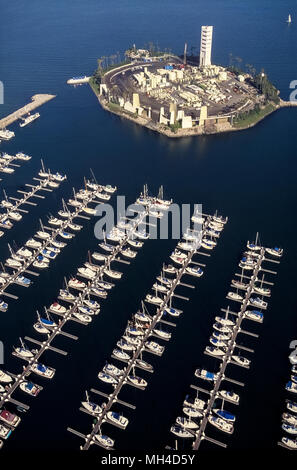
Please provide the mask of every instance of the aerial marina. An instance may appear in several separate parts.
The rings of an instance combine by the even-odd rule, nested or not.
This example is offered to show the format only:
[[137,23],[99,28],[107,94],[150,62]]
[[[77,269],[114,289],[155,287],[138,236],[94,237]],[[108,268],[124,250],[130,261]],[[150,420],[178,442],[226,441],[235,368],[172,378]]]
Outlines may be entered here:
[[[88,393],[86,402],[82,402],[82,411],[96,417],[96,422],[90,433],[86,436],[69,427],[69,431],[84,439],[85,443],[81,448],[87,451],[92,444],[96,444],[104,448],[113,448],[114,440],[102,433],[101,426],[106,422],[125,429],[128,424],[128,420],[120,414],[111,410],[112,405],[116,403],[133,408],[133,406],[117,398],[124,385],[130,385],[144,391],[148,383],[145,379],[136,375],[135,369],[138,368],[153,374],[153,368],[150,363],[143,359],[143,353],[149,353],[159,356],[163,354],[165,347],[153,339],[169,341],[171,337],[171,332],[164,330],[162,325],[176,327],[175,323],[165,320],[166,316],[177,317],[183,312],[173,307],[172,302],[176,297],[187,302],[189,298],[176,293],[175,289],[179,286],[194,288],[195,286],[180,281],[184,275],[200,278],[204,274],[202,269],[205,265],[192,259],[194,255],[200,255],[211,256],[207,253],[199,250],[200,246],[213,249],[217,244],[208,233],[216,227],[222,230],[227,220],[222,217],[200,214],[195,212],[191,218],[202,225],[202,229],[197,231],[188,227],[177,247],[170,256],[175,265],[164,265],[152,288],[153,294],[147,294],[141,308],[132,318],[128,323],[122,338],[118,341],[111,358],[127,364],[123,369],[110,363],[106,364],[98,376],[100,380],[113,386],[113,392],[109,395],[92,388],[91,392],[107,398],[107,402],[102,405],[90,402]],[[154,312],[150,313],[145,303],[153,304]]]
[[[262,262],[279,263],[277,259],[267,258],[267,253],[278,258],[284,253],[280,248],[266,248],[257,243],[258,235],[254,243],[247,242],[246,249],[239,263],[242,272],[236,275],[240,277],[240,281],[233,279],[230,287],[237,290],[229,291],[226,298],[240,304],[239,312],[222,308],[223,315],[215,317],[214,330],[210,339],[211,346],[206,346],[204,353],[221,361],[218,371],[210,372],[204,368],[198,368],[195,372],[195,377],[210,383],[213,388],[209,390],[196,385],[191,385],[191,389],[196,391],[196,397],[192,398],[187,397],[183,404],[183,411],[186,416],[177,418],[175,423],[171,428],[171,432],[176,436],[182,439],[186,438],[193,439],[192,449],[198,451],[202,441],[206,440],[221,447],[228,447],[225,443],[206,435],[205,431],[208,424],[228,434],[232,434],[234,430],[235,415],[224,408],[224,403],[238,405],[240,398],[239,394],[225,389],[221,390],[222,381],[243,387],[244,384],[225,375],[226,369],[229,364],[249,369],[251,364],[251,359],[241,355],[241,351],[253,354],[254,350],[237,342],[238,334],[257,337],[258,335],[243,329],[241,325],[245,319],[261,323],[265,319],[262,311],[267,309],[267,302],[262,298],[271,295],[270,289],[266,285],[274,284],[264,280],[264,272],[275,276],[276,272],[263,267]],[[201,394],[206,395],[208,400],[201,399]],[[217,409],[219,400],[220,405]]]

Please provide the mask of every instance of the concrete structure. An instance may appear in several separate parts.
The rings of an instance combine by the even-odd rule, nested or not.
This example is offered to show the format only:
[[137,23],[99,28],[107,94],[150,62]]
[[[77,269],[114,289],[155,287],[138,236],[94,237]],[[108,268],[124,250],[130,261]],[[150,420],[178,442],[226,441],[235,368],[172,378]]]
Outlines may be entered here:
[[207,112],[207,106],[202,106],[200,112],[199,126],[204,126],[205,122],[205,121],[207,118],[208,113]]
[[32,111],[43,104],[51,100],[56,97],[56,95],[44,94],[37,94],[32,96],[31,100],[33,100],[28,104],[26,105],[14,112],[5,117],[0,120],[0,129],[5,129],[6,127]]
[[138,108],[140,107],[140,103],[139,94],[137,93],[133,93],[133,98],[132,103],[134,108]]
[[200,67],[204,67],[212,65],[211,64],[211,58],[212,42],[213,26],[202,26],[201,29],[201,34],[200,55]]
[[182,129],[185,129],[192,128],[192,117],[190,116],[184,116],[182,119]]

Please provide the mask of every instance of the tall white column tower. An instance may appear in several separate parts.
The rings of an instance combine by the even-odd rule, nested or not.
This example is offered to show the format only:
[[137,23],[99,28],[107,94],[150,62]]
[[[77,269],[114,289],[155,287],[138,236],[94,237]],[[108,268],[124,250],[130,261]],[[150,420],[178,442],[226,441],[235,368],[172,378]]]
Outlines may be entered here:
[[211,65],[211,56],[212,44],[213,26],[202,26],[201,29],[201,34],[200,55],[200,67],[208,66]]

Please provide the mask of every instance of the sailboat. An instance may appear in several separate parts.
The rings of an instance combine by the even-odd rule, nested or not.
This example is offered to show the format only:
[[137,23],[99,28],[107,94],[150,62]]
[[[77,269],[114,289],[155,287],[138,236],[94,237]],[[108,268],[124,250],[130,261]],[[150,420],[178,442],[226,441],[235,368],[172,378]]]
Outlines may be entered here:
[[288,15],[287,23],[290,24],[292,21],[291,14]]

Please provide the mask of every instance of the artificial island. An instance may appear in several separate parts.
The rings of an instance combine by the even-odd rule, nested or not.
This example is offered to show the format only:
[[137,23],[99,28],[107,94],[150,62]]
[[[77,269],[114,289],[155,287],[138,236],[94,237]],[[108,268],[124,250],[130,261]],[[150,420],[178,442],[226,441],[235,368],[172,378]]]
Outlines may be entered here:
[[279,92],[269,80],[263,70],[259,73],[249,64],[246,71],[233,64],[227,67],[212,64],[211,59],[212,48],[213,26],[202,26],[201,31],[200,56],[196,57],[187,55],[187,43],[182,56],[173,55],[170,51],[161,52],[152,46],[148,49],[137,49],[135,45],[125,53],[125,60],[120,62],[118,54],[111,56],[108,62],[106,57],[98,59],[98,67],[89,82],[103,108],[122,117],[129,119],[141,125],[171,137],[178,137],[217,133],[249,128],[269,114],[283,106],[293,105],[279,99]]

